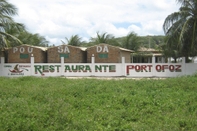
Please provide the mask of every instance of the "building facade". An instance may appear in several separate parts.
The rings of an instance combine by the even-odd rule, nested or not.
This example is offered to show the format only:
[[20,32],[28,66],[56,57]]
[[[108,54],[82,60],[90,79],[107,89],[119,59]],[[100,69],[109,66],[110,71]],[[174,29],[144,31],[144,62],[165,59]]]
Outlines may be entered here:
[[59,45],[61,46],[52,47],[48,48],[47,51],[47,62],[50,63],[60,63],[61,61],[61,57],[64,57],[64,62],[67,63],[86,63],[87,56],[86,52],[86,48],[78,47],[67,45]]
[[34,56],[35,60],[35,63],[44,63],[48,62],[46,60],[46,49],[48,48],[34,46],[26,45],[25,44],[23,45],[11,48],[10,47],[7,51],[7,62],[10,63],[30,63],[30,60],[31,56]]
[[118,47],[109,45],[107,44],[100,44],[87,48],[87,63],[91,63],[91,57],[94,56],[95,58],[95,63],[121,63],[122,57],[125,57],[125,63],[131,63],[131,53],[135,52],[134,51]]

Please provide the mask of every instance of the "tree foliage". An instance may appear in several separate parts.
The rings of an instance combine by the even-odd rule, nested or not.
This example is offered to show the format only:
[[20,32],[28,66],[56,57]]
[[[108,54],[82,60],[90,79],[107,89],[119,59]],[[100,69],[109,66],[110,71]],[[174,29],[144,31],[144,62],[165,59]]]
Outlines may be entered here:
[[0,48],[3,48],[9,46],[10,42],[9,38],[10,39],[11,39],[16,42],[21,43],[21,41],[16,37],[8,32],[6,31],[8,30],[12,28],[12,29],[14,28],[15,30],[19,30],[25,27],[23,26],[25,25],[15,22],[12,17],[12,16],[17,15],[17,8],[13,5],[9,3],[5,0],[0,0]]
[[64,44],[72,45],[73,46],[81,46],[82,42],[83,44],[82,38],[77,35],[73,35],[69,38],[65,37],[66,41],[66,43],[63,41],[61,42]]
[[179,11],[173,13],[167,16],[167,17],[164,22],[163,26],[164,32],[166,35],[167,40],[166,41],[166,46],[168,49],[173,48],[172,51],[174,50],[178,51],[181,56],[185,56],[187,58],[190,56],[195,56],[197,52],[197,0],[177,0],[177,1],[181,6],[180,5]]
[[137,35],[136,33],[132,32],[130,32],[124,39],[122,45],[123,43],[123,47],[131,50],[137,51],[140,47],[141,46],[140,43],[141,45],[140,39]]
[[99,32],[97,32],[97,36],[95,38],[91,37],[90,39],[90,43],[91,43],[95,44],[93,45],[103,43],[112,45],[116,46],[120,46],[120,44],[118,43],[113,35],[107,33],[107,32],[99,34]]
[[19,36],[18,34],[18,40],[19,38],[22,42],[22,43],[31,45],[36,46],[48,47],[48,43],[50,43],[45,39],[46,38],[37,33],[33,34],[27,31],[22,31],[24,32],[20,32]]

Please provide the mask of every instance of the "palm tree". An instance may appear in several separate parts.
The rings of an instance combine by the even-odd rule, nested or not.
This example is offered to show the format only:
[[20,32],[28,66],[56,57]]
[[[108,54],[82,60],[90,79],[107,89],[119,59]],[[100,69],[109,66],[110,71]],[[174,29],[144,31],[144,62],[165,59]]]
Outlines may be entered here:
[[37,46],[48,47],[48,43],[49,43],[44,37],[39,35],[38,33],[34,34],[30,33],[27,31],[23,31],[19,33],[17,37],[23,42],[21,43]]
[[[68,37],[65,38],[67,42],[68,45],[76,46],[80,46],[83,42],[82,43],[82,38],[77,35],[72,35],[70,39],[66,38]],[[63,41],[62,42],[63,44],[67,44]]]
[[131,32],[124,38],[123,43],[123,47],[129,49],[136,51],[140,48],[140,42],[141,44],[140,39],[139,37],[138,37],[136,33],[132,32]]
[[17,13],[17,8],[13,5],[9,3],[5,0],[0,0],[0,49],[8,46],[10,42],[8,39],[9,38],[10,38],[16,42],[22,43],[21,42],[21,41],[14,36],[10,34],[7,32],[5,31],[11,28],[19,29],[24,28],[23,24],[17,23],[13,20],[12,16],[16,15]]
[[170,36],[166,36],[164,40],[165,42],[165,43],[161,45],[162,53],[163,51],[164,56],[168,57],[172,57],[173,58],[175,63],[176,63],[178,58],[182,56],[181,52],[177,49],[177,45],[174,43],[178,43],[178,39],[177,36],[173,36],[174,35]]
[[177,39],[177,43],[173,43],[176,45],[176,50],[180,52],[178,53],[186,57],[186,59],[187,61],[189,56],[194,56],[197,52],[197,0],[177,0],[177,2],[181,4],[181,7],[180,7],[178,12],[175,12],[167,16],[167,17],[164,22],[163,26],[164,32],[169,39],[166,41],[168,42],[167,45],[172,43],[174,40],[171,38],[173,37]]
[[15,26],[14,24],[9,24],[9,25],[4,27],[5,32],[10,35],[10,37],[8,36],[3,36],[4,40],[5,38],[7,42],[6,45],[6,46],[10,47],[17,46],[23,43],[20,39],[19,37],[21,33],[25,31],[25,29],[24,25],[20,24],[17,25],[19,26]]
[[105,43],[106,44],[115,45],[119,46],[119,43],[116,41],[114,36],[110,34],[105,33],[107,32],[101,34],[100,35],[98,31],[97,33],[97,37],[96,38],[92,38],[91,36],[90,41],[90,42],[96,44]]

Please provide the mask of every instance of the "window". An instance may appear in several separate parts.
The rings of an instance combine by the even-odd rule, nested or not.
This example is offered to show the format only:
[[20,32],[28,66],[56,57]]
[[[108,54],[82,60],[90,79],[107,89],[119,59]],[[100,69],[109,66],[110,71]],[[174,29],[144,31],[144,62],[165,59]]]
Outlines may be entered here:
[[60,54],[60,59],[61,57],[68,58],[69,58],[69,54]]
[[29,58],[29,54],[20,54],[20,59],[25,59]]
[[108,54],[98,54],[99,58],[108,58]]

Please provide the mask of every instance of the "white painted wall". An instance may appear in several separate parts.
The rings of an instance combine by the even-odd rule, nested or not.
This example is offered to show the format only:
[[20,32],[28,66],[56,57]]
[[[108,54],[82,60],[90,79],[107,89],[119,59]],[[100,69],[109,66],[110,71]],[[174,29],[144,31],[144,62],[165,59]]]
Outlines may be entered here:
[[[0,68],[0,76],[12,77],[29,76],[66,76],[66,77],[73,76],[116,76],[137,77],[174,77],[186,75],[191,75],[195,73],[197,73],[197,63],[185,63],[185,59],[183,57],[182,63],[155,63],[155,57],[152,57],[152,59],[153,63],[125,63],[125,59],[123,57],[122,59],[122,63],[94,63],[94,57],[92,57],[92,63],[64,63],[63,58],[61,59],[61,63],[34,63],[34,58],[32,55],[31,59],[31,63],[6,63],[5,64],[3,56],[1,59]],[[73,70],[77,68],[77,71]],[[17,64],[17,69],[16,67]]]

